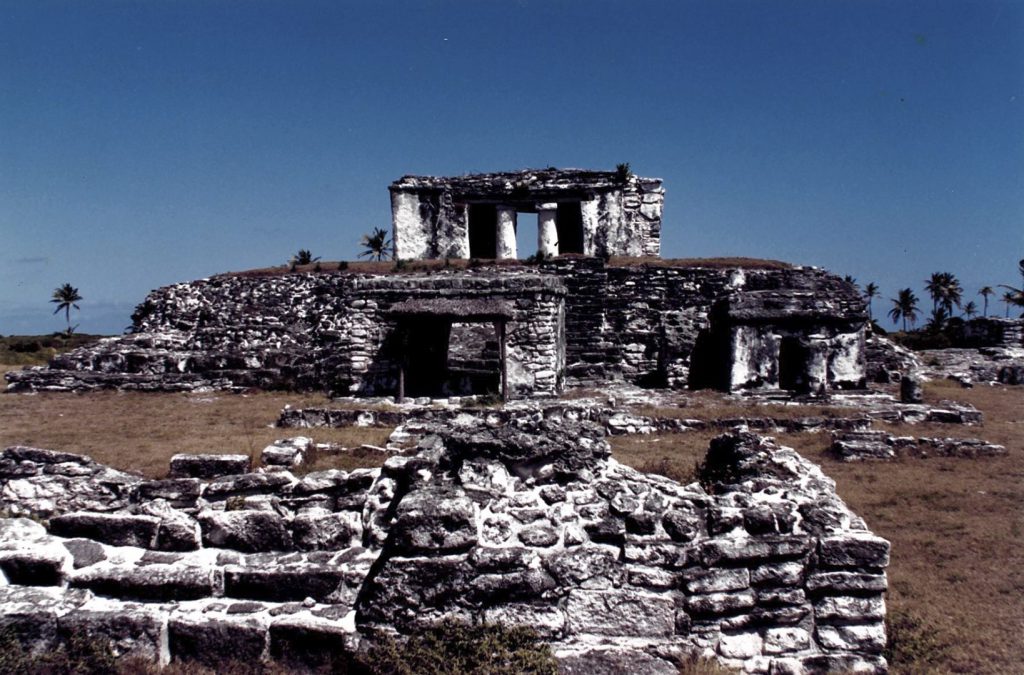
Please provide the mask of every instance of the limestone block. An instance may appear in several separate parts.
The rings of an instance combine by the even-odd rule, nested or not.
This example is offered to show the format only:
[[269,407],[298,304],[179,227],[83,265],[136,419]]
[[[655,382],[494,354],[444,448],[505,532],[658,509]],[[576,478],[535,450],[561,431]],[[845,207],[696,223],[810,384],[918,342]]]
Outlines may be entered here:
[[822,538],[819,545],[819,565],[831,567],[886,567],[889,562],[890,545],[888,541],[867,532],[851,532],[840,536],[826,537]]
[[292,539],[283,518],[274,512],[242,510],[221,512],[207,511],[200,514],[198,518],[203,534],[203,543],[207,546],[233,549],[244,552],[275,551],[286,551],[292,549]]
[[192,454],[177,454],[171,457],[169,477],[174,478],[190,477],[207,479],[231,475],[245,474],[251,470],[251,459],[246,455]]
[[569,634],[613,635],[618,636],[665,637],[672,635],[675,629],[675,602],[668,596],[628,590],[610,590],[575,590],[570,592],[566,602],[567,628]]
[[344,663],[345,658],[354,655],[359,643],[359,637],[355,630],[355,615],[354,610],[336,619],[329,616],[321,617],[304,611],[299,614],[281,617],[270,623],[270,641],[269,652],[270,658],[288,664],[297,664],[312,670],[325,669],[336,663]]
[[477,543],[477,530],[475,522],[476,508],[473,502],[461,491],[427,488],[409,494],[400,502],[391,531],[396,551],[408,554],[423,553],[439,553],[465,550]]
[[869,624],[855,625],[820,625],[816,627],[815,632],[816,639],[821,647],[828,650],[881,653],[886,644],[885,626],[882,622]]
[[756,604],[756,596],[751,590],[733,593],[713,593],[705,595],[696,595],[688,597],[686,603],[687,609],[691,614],[700,615],[714,615],[752,607]]
[[73,571],[69,580],[71,587],[88,589],[98,595],[132,600],[153,601],[189,600],[212,596],[216,590],[213,569],[171,564],[152,564],[138,567],[132,566],[119,566],[101,563]]
[[193,662],[211,667],[221,665],[226,656],[241,662],[257,663],[262,660],[266,652],[268,641],[268,629],[264,622],[248,616],[214,615],[198,612],[177,612],[168,621],[169,650],[172,660]]
[[135,658],[162,665],[169,661],[166,615],[162,611],[138,604],[117,602],[103,599],[94,599],[81,607],[57,619],[58,636],[64,640],[74,636],[87,636],[104,641],[116,658]]
[[574,547],[547,557],[544,561],[544,566],[561,585],[576,586],[587,589],[606,589],[618,584],[623,572],[618,568],[616,552],[612,548],[595,545]]
[[750,588],[750,574],[748,569],[744,568],[735,569],[713,569],[698,577],[687,582],[685,586],[688,593],[697,594],[717,593],[727,591],[736,591]]
[[70,538],[81,537],[116,546],[133,546],[145,548],[155,548],[160,519],[151,516],[139,515],[76,512],[56,517],[50,520],[50,530],[53,535]]
[[724,658],[747,659],[760,655],[763,647],[763,640],[760,634],[756,632],[744,632],[731,634],[723,634],[719,642],[718,651]]
[[35,543],[35,545],[0,550],[0,572],[9,584],[32,586],[60,586],[72,568],[72,555],[57,541]]
[[800,651],[808,648],[810,643],[810,635],[808,631],[799,627],[778,627],[765,629],[764,638],[764,653],[769,654],[779,654]]
[[201,484],[198,478],[177,478],[172,479],[144,481],[133,487],[130,494],[132,503],[139,503],[159,499],[165,500],[172,506],[176,508],[191,508],[195,506],[201,492]]
[[301,601],[308,597],[318,601],[324,601],[337,592],[348,575],[348,570],[343,566],[334,566],[303,564],[277,564],[270,562],[263,567],[228,566],[224,571],[224,592],[227,597],[280,602]]
[[882,596],[859,597],[843,596],[827,596],[817,600],[814,606],[815,616],[818,621],[825,620],[837,620],[850,621],[883,619],[885,615],[885,602]]
[[565,613],[557,607],[552,606],[515,603],[510,603],[487,609],[483,612],[484,620],[489,623],[510,626],[516,625],[529,627],[536,631],[540,638],[546,640],[558,640],[564,636],[566,623]]
[[362,531],[361,515],[350,511],[333,513],[320,510],[315,510],[297,515],[291,522],[291,526],[295,547],[299,550],[309,551],[318,550],[339,550],[349,547],[361,537]]
[[207,486],[204,492],[204,497],[210,501],[228,499],[232,497],[273,494],[279,494],[285,487],[290,487],[297,482],[288,471],[277,471],[269,473],[248,473],[219,477],[211,481]]

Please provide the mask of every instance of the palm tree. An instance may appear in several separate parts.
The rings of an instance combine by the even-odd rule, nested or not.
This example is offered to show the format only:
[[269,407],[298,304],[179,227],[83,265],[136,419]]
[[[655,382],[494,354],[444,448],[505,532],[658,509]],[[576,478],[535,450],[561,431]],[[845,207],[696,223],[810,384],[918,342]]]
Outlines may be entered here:
[[949,317],[944,307],[940,306],[933,310],[928,321],[923,329],[929,333],[940,333]]
[[365,249],[358,256],[379,261],[393,257],[393,251],[392,242],[388,235],[387,231],[381,228],[375,228],[371,234],[364,234],[360,243]]
[[989,299],[989,296],[993,295],[995,292],[993,288],[989,286],[983,286],[979,291],[979,295],[983,295],[984,305],[983,316],[987,316],[987,312]]
[[1001,299],[1005,304],[1006,309],[1005,312],[1005,317],[1009,319],[1009,309],[1011,305],[1015,304],[1016,297],[1015,297],[1014,293],[1007,291],[1002,295]]
[[903,331],[906,332],[906,326],[908,319],[912,325],[916,322],[918,315],[918,299],[910,288],[906,288],[898,291],[898,297],[891,300],[893,305],[888,314],[894,322],[902,320],[903,326]]
[[64,310],[66,315],[67,329],[67,335],[69,336],[73,333],[73,329],[70,324],[70,308],[81,310],[77,302],[83,299],[78,290],[69,283],[66,283],[54,289],[51,301],[58,305],[54,312],[56,315],[59,311]]
[[1002,297],[1002,301],[1006,303],[1006,317],[1008,318],[1010,305],[1012,305],[1024,308],[1024,259],[1019,261],[1019,272],[1022,278],[1022,284],[1021,288],[1017,288],[1010,286],[1001,284],[1000,287],[1008,290]]
[[954,305],[960,308],[963,290],[959,280],[950,272],[935,272],[926,282],[926,287],[933,301],[933,312],[941,307],[950,317]]
[[872,299],[879,296],[879,290],[876,284],[869,282],[865,287],[863,293],[866,300],[867,300],[869,313],[869,321],[873,321],[872,310]]
[[976,304],[972,301],[968,301],[963,307],[963,311],[969,320],[970,319],[977,314],[977,309]]
[[293,265],[308,265],[320,260],[319,256],[313,258],[311,251],[306,249],[300,249],[294,257],[292,261]]

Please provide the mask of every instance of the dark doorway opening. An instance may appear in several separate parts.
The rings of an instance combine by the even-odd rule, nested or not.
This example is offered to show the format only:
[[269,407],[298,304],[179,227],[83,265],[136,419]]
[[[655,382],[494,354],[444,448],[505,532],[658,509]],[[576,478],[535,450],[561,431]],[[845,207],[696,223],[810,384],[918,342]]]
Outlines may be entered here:
[[500,393],[501,365],[498,337],[494,323],[454,323],[451,327],[446,366],[447,371],[441,394],[449,395],[496,395]]
[[448,352],[451,328],[451,322],[443,319],[422,319],[415,322],[415,326],[406,326],[403,348],[405,352],[404,393],[409,396],[416,397],[441,395],[442,383],[446,380]]
[[497,257],[497,213],[496,206],[492,204],[469,204],[468,215],[469,252],[470,258],[492,259]]
[[809,382],[807,377],[809,357],[809,349],[796,337],[783,337],[780,342],[778,366],[779,380],[779,388],[804,393],[809,389]]
[[584,254],[583,229],[581,204],[577,202],[558,203],[557,210],[556,224],[559,250],[559,254],[573,253]]

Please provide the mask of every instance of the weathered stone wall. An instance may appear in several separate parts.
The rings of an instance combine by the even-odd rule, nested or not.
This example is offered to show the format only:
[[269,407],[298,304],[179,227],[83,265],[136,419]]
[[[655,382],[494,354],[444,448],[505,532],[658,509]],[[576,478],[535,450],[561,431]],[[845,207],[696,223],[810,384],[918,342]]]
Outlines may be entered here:
[[[558,254],[557,233],[538,232],[538,250],[516,251],[514,220],[516,211],[542,213],[538,227],[554,226],[557,219],[555,208],[559,203],[578,205],[582,222],[582,250],[572,251],[590,256],[656,256],[660,254],[660,239],[664,192],[660,179],[620,175],[615,172],[546,169],[442,178],[429,176],[406,176],[390,185],[395,250],[397,259],[467,258],[471,256],[470,237],[470,204],[492,204],[504,209],[501,222],[494,223],[497,247],[492,257],[527,257],[539,251],[547,255]],[[543,216],[546,208],[551,215]]]
[[784,389],[856,388],[864,383],[864,304],[851,285],[816,268],[733,269],[661,266],[612,267],[595,258],[562,257],[534,267],[507,267],[381,275],[335,274],[217,277],[155,290],[137,310],[133,334],[61,356],[48,368],[7,374],[15,388],[89,389],[98,386],[189,389],[199,386],[249,386],[324,389],[340,393],[390,395],[397,390],[398,362],[409,345],[401,345],[391,308],[399,302],[438,299],[464,301],[491,300],[508,306],[508,370],[511,395],[552,394],[571,386],[622,380],[647,386],[741,388],[780,387],[785,340],[795,343],[800,377]]
[[27,448],[10,448],[0,455],[0,492],[6,512],[48,518],[47,527],[25,519],[0,519],[0,624],[34,649],[47,650],[78,629],[111,639],[115,652],[159,662],[188,658],[297,659],[313,666],[326,660],[325,651],[350,652],[377,627],[410,634],[421,624],[451,617],[530,625],[550,641],[564,666],[588,673],[643,666],[645,672],[676,673],[676,662],[699,654],[751,672],[884,672],[884,614],[889,542],[874,536],[835,494],[834,483],[793,451],[743,432],[714,440],[700,484],[685,485],[630,469],[610,460],[608,445],[594,426],[561,418],[535,423],[524,417],[499,426],[463,419],[459,428],[427,427],[415,454],[391,457],[381,470],[324,471],[297,478],[285,470],[219,476],[236,460],[176,461],[177,478],[149,482],[114,472],[83,457]]

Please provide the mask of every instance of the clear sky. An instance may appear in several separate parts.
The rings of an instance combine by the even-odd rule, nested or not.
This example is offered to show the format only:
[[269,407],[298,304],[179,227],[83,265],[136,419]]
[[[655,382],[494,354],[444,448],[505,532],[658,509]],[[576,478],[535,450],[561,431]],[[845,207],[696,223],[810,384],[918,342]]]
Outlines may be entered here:
[[549,166],[609,169],[628,161],[636,173],[665,179],[664,257],[755,256],[823,266],[882,286],[874,313],[883,314],[899,287],[912,286],[928,307],[922,281],[933,271],[953,271],[973,300],[980,285],[1018,284],[1017,261],[1024,256],[1024,5],[1016,1],[897,2],[849,1],[654,2],[548,1],[323,2],[238,0],[0,0],[0,334],[48,332],[64,328],[48,301],[54,287],[70,281],[85,298],[74,321],[85,332],[120,332],[150,288],[231,270],[282,264],[300,247],[328,259],[355,258],[361,234],[391,223],[387,184],[407,173],[445,175]]

